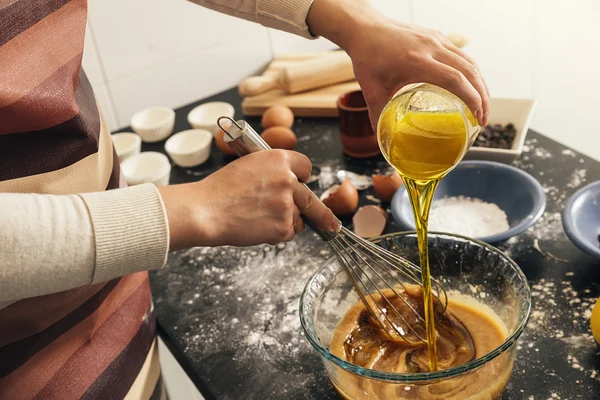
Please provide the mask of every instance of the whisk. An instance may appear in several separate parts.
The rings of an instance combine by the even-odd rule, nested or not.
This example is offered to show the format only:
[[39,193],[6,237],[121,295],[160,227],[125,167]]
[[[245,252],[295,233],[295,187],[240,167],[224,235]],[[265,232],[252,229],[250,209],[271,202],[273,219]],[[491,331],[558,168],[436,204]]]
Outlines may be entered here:
[[[320,229],[309,219],[303,216],[306,225],[330,245],[363,303],[371,316],[392,339],[401,339],[409,343],[426,342],[422,334],[413,325],[417,322],[425,323],[422,316],[401,292],[407,293],[407,285],[422,286],[420,278],[421,270],[418,266],[369,240],[364,239],[346,228],[340,223],[338,231],[328,232]],[[245,120],[236,121],[228,117],[220,117],[216,123],[226,134],[224,140],[240,156],[259,151],[272,149]],[[439,282],[432,279],[432,292],[442,313],[447,309],[447,294]],[[389,298],[392,295],[404,303],[410,315],[404,315],[394,306]],[[228,120],[231,124],[224,128],[222,124],[222,120]],[[307,190],[315,196],[309,188],[305,186]]]

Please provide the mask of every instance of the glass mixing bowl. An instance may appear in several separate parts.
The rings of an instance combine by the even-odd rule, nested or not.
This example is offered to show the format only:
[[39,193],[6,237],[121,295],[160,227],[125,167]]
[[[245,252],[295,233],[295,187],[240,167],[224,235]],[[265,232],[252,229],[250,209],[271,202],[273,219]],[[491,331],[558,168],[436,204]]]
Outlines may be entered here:
[[[300,315],[302,326],[309,341],[322,357],[326,371],[338,392],[346,399],[459,399],[463,400],[488,399],[498,399],[508,382],[514,363],[517,339],[521,335],[529,317],[531,306],[531,294],[527,279],[516,263],[496,248],[476,240],[456,235],[431,232],[429,236],[429,253],[432,276],[442,283],[450,299],[466,296],[475,300],[482,307],[496,315],[506,329],[506,340],[494,350],[465,364],[441,371],[412,374],[405,374],[377,371],[352,364],[332,354],[329,349],[333,334],[339,322],[350,308],[358,302],[359,298],[345,272],[335,257],[329,259],[321,269],[308,281],[300,301]],[[415,232],[391,234],[374,239],[377,244],[400,255],[418,265],[417,238]],[[482,386],[483,378],[487,378],[488,382]]]

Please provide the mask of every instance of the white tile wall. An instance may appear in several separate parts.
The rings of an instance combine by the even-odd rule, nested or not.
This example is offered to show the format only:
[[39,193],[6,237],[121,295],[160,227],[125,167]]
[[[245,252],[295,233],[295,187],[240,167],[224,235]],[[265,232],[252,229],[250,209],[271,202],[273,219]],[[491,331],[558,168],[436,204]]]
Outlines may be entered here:
[[103,62],[107,79],[110,81],[139,71],[198,51],[239,37],[253,35],[264,30],[260,26],[246,21],[231,18],[225,15],[203,8],[184,0],[92,0],[89,5],[89,20],[93,27],[99,52]]
[[257,72],[272,58],[271,48],[266,28],[250,22],[232,18],[198,6],[184,0],[91,0],[89,4],[89,15],[83,64],[112,130],[128,125],[132,115],[142,108],[158,104],[173,107],[177,107],[234,86],[244,77]]
[[597,119],[600,107],[600,3],[596,0],[580,0],[573,2],[535,0],[535,50],[533,82],[533,92],[539,103],[533,127],[553,138],[571,146],[581,152],[600,159],[600,125]]
[[267,64],[271,57],[267,36],[263,29],[253,34],[236,38],[173,61],[146,68],[138,72],[110,82],[108,85],[113,96],[118,118],[122,125],[127,124],[133,114],[142,108],[157,105],[166,105],[172,107],[178,107],[234,86],[244,77],[258,72]]
[[502,1],[492,0],[422,0],[414,2],[414,23],[441,31],[445,33],[458,32],[465,34],[470,40],[464,50],[476,59],[485,77],[492,95],[496,97],[530,97],[532,84],[532,20],[533,0],[506,0]]

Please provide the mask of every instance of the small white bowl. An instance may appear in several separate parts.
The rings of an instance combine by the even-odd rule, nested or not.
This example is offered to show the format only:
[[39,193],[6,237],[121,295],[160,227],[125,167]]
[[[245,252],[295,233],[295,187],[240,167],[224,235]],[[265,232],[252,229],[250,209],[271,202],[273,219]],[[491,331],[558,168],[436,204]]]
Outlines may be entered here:
[[200,105],[191,110],[188,114],[187,119],[189,124],[196,129],[204,129],[216,134],[218,130],[217,119],[222,116],[233,118],[234,114],[234,108],[231,104],[224,102],[208,102]]
[[140,153],[142,141],[139,135],[129,132],[120,132],[112,135],[112,139],[116,153],[120,162],[122,162],[126,159],[132,156]]
[[165,149],[175,164],[181,167],[195,167],[205,162],[210,157],[213,134],[207,130],[199,129],[192,129],[177,133],[167,140],[165,144]]
[[141,137],[143,141],[151,143],[160,141],[166,139],[172,133],[175,121],[175,113],[173,109],[166,107],[151,107],[138,112],[131,118],[131,128]]
[[507,164],[511,163],[520,156],[524,148],[524,144],[531,121],[533,118],[537,102],[533,99],[521,98],[490,98],[490,108],[489,125],[499,124],[504,125],[512,123],[517,131],[510,149],[501,149],[482,147],[471,147],[465,156],[465,160],[486,160],[499,162]]
[[126,159],[121,165],[122,171],[129,185],[136,185],[146,183],[152,183],[156,186],[165,186],[169,184],[171,165],[167,156],[158,152],[143,152]]

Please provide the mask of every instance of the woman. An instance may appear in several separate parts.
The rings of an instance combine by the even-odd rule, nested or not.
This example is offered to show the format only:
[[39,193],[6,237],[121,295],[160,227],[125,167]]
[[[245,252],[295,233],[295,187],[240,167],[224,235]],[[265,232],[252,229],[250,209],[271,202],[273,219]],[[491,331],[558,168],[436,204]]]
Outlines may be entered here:
[[[160,398],[165,393],[161,382],[147,270],[158,269],[165,265],[168,252],[192,246],[250,245],[288,241],[305,228],[300,216],[303,212],[324,229],[337,229],[331,211],[315,202],[297,182],[309,178],[312,163],[303,155],[289,151],[272,151],[253,154],[233,162],[200,182],[159,188],[148,184],[125,189],[110,137],[80,64],[87,16],[86,0],[0,0],[0,263],[0,399],[130,398],[135,399]],[[324,36],[348,52],[353,61],[356,76],[365,93],[373,124],[390,96],[405,84],[425,81],[445,88],[460,96],[484,125],[487,121],[490,96],[474,62],[439,33],[394,22],[375,11],[365,0],[194,0],[203,6],[308,38]]]

